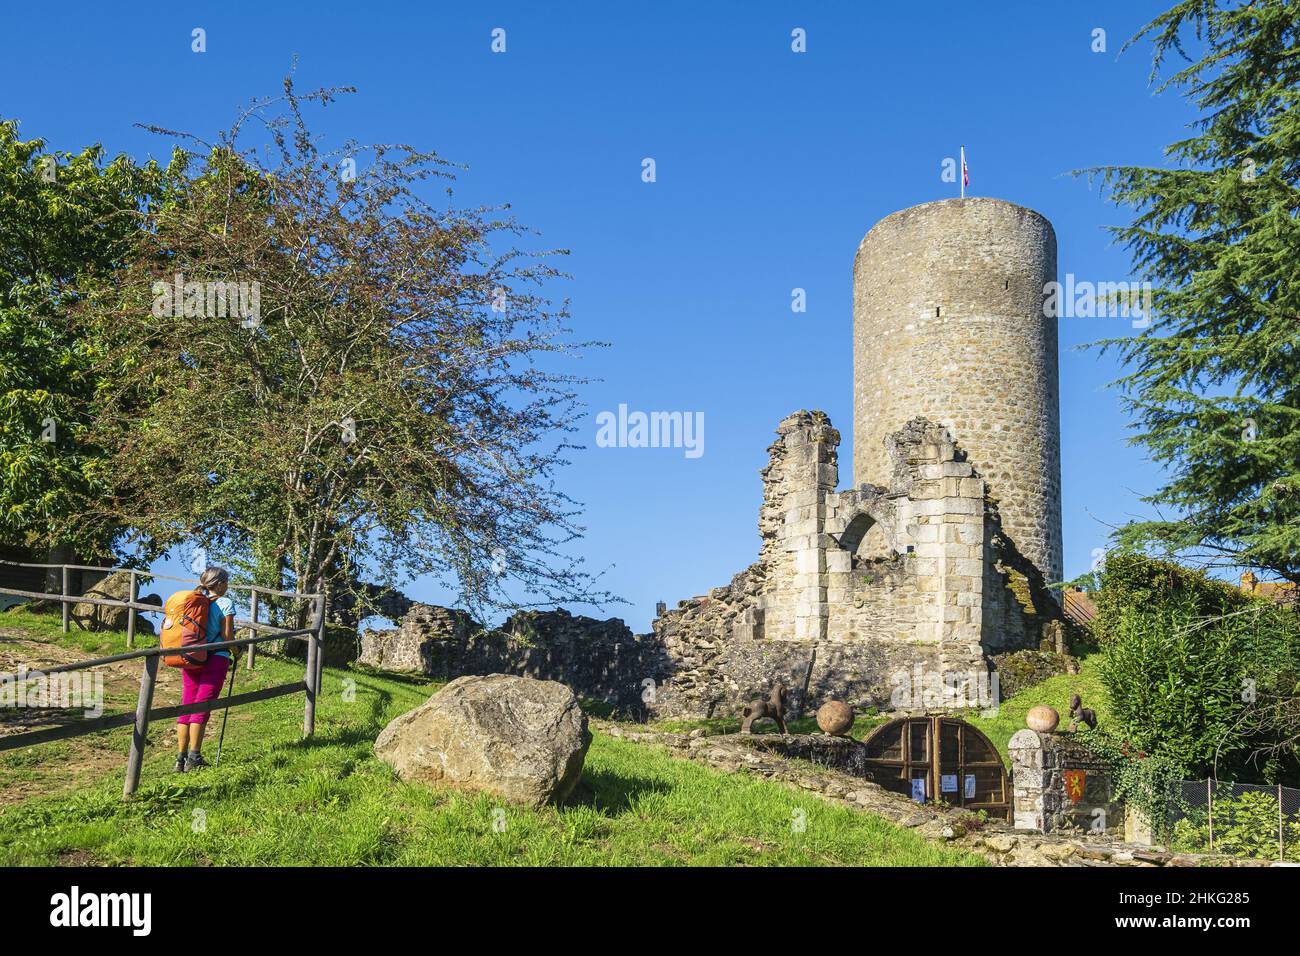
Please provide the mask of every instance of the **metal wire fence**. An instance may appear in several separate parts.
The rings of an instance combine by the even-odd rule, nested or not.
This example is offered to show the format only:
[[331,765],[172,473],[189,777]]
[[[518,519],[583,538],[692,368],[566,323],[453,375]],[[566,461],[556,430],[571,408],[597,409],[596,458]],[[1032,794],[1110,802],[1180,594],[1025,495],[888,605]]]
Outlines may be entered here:
[[1172,848],[1181,851],[1212,853],[1261,859],[1274,859],[1300,863],[1300,789],[1276,785],[1235,783],[1208,779],[1201,781],[1182,781],[1178,797],[1170,811]]

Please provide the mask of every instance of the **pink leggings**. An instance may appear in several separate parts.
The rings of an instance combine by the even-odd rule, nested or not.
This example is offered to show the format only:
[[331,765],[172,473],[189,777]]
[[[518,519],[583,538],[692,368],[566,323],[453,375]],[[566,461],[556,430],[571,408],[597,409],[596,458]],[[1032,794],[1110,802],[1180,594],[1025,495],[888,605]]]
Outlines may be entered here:
[[[201,670],[182,670],[183,687],[182,704],[186,704],[209,701],[219,697],[231,661],[224,655],[215,654],[210,656]],[[211,712],[180,715],[177,719],[177,724],[207,724]]]

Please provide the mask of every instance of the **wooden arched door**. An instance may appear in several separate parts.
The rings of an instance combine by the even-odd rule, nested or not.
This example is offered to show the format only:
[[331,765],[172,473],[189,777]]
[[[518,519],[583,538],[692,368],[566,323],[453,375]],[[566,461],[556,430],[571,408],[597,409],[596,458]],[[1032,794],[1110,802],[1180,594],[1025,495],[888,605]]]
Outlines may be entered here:
[[1005,767],[996,748],[979,729],[958,718],[942,716],[901,717],[880,727],[864,740],[867,767],[879,785],[923,803],[939,802],[973,811],[983,810],[991,817],[1010,820],[1009,783]]

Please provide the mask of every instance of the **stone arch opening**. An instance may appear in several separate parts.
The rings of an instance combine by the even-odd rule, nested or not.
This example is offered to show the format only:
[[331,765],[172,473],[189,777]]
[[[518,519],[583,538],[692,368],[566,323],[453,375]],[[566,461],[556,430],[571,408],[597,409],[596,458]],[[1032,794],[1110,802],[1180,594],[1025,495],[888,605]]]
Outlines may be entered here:
[[852,554],[851,566],[855,568],[867,565],[872,562],[892,559],[894,555],[884,528],[876,519],[866,512],[860,512],[852,518],[839,538],[840,547]]

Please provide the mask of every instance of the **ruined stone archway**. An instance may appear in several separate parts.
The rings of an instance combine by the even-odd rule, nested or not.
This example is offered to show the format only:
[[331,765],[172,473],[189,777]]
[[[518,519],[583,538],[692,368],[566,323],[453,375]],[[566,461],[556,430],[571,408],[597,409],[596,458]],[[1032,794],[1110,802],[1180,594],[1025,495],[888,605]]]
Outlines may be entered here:
[[852,567],[858,567],[873,562],[892,559],[897,555],[886,526],[865,509],[857,512],[849,521],[845,529],[838,537],[839,546],[852,555]]

